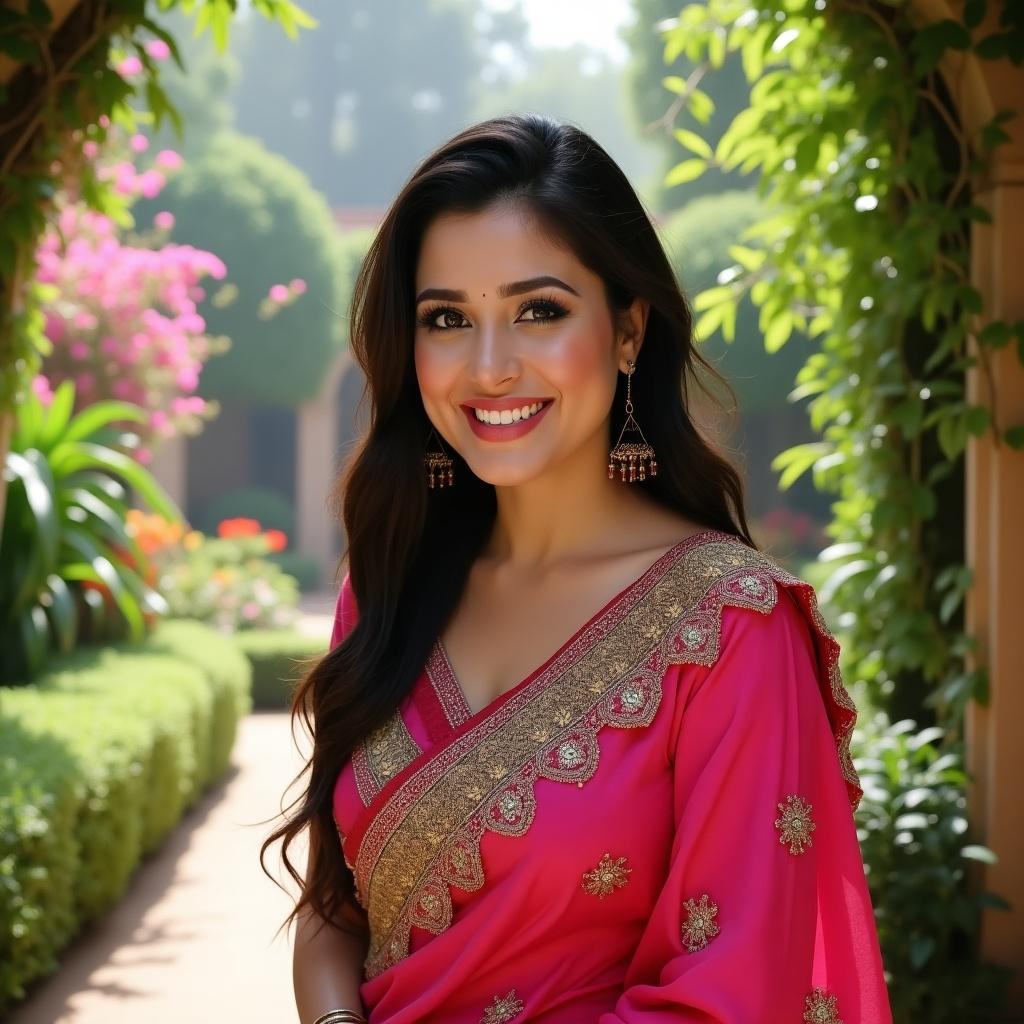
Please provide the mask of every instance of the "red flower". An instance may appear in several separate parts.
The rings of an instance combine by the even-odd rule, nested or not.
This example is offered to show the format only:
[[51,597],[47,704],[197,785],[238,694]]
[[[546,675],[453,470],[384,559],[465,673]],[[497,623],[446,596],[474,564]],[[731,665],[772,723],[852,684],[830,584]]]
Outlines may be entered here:
[[257,520],[243,517],[239,517],[231,519],[225,519],[219,524],[217,529],[218,537],[225,539],[248,536],[255,536],[261,534],[261,526]]
[[283,531],[275,529],[266,530],[264,535],[267,539],[269,544],[269,550],[275,552],[282,551],[288,546],[288,540],[286,535]]

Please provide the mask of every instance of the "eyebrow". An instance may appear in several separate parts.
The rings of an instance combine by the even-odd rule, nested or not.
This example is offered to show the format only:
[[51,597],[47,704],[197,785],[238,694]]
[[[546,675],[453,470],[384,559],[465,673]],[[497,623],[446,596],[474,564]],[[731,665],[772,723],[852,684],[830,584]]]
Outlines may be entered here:
[[[505,298],[531,291],[544,286],[559,287],[579,297],[579,292],[563,281],[551,275],[543,275],[531,279],[499,285],[497,290],[500,298]],[[420,292],[416,299],[417,304],[427,299],[433,299],[462,302],[469,301],[466,291],[438,288],[427,288]]]

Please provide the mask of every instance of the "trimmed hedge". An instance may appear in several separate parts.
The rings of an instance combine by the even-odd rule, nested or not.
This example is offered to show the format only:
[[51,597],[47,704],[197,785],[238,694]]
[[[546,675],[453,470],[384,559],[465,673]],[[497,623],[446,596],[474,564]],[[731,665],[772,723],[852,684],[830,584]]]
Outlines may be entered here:
[[252,669],[252,695],[254,707],[261,709],[283,709],[289,707],[292,693],[307,664],[323,656],[326,650],[329,638],[319,639],[292,629],[264,630],[241,630],[234,635],[237,646],[249,659]]
[[251,667],[233,640],[194,620],[164,620],[142,644],[84,648],[51,663],[51,669],[30,686],[0,688],[0,1009],[25,995],[25,985],[57,969],[59,952],[82,927],[117,903],[142,858],[160,844],[186,811],[227,769],[240,717],[251,709]]

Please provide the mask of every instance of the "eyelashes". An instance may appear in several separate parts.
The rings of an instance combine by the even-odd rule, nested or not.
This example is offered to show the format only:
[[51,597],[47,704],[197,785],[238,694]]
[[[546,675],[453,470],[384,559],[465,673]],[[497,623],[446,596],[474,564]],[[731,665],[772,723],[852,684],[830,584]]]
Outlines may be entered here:
[[[530,310],[543,310],[546,315],[527,320],[528,323],[542,323],[556,321],[568,314],[569,310],[560,302],[552,297],[529,299],[518,308],[517,317]],[[456,318],[465,318],[460,311],[450,306],[439,304],[427,308],[417,317],[416,324],[429,331],[438,332],[459,329],[457,325],[450,324],[444,327],[439,326],[435,321],[441,313],[451,313]]]

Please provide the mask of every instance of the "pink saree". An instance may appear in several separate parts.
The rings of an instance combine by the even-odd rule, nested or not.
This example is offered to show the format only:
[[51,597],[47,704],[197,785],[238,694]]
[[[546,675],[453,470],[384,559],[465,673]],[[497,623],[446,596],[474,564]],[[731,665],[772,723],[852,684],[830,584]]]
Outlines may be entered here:
[[[553,656],[491,705],[472,715],[439,642],[399,711],[356,750],[339,775],[333,802],[336,824],[370,936],[361,994],[370,1024],[805,1024],[892,1024],[879,947],[852,813],[861,793],[848,748],[856,711],[839,675],[837,643],[821,618],[813,588],[726,532],[705,531],[679,542],[578,630]],[[347,575],[339,595],[332,646],[356,623],[357,611]]]

